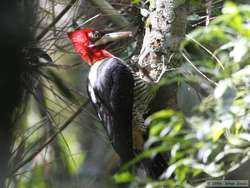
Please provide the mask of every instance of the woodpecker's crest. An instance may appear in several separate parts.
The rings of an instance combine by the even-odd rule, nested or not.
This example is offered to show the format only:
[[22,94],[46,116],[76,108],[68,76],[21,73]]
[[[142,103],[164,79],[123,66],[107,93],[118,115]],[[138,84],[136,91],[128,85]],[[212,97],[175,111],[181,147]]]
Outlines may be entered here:
[[89,65],[93,65],[96,62],[103,59],[107,58],[114,57],[113,55],[104,49],[105,45],[111,42],[123,39],[123,38],[127,38],[132,36],[132,32],[120,32],[104,34],[104,33],[88,28],[84,28],[86,29],[79,29],[72,32],[68,33],[68,36],[72,43],[76,51],[77,52],[81,55],[82,59],[88,63]]

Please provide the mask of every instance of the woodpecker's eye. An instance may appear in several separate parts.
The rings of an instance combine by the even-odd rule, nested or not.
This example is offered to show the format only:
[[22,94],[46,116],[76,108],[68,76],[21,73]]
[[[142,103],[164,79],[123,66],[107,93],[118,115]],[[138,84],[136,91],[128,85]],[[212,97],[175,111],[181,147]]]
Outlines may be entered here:
[[89,36],[92,41],[96,41],[100,39],[102,36],[100,32],[96,31],[89,33]]

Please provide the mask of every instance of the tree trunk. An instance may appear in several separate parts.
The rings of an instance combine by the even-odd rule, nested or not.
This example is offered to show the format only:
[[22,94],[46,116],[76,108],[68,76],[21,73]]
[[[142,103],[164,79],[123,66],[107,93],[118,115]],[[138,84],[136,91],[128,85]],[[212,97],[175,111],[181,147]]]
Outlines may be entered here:
[[[187,21],[188,9],[188,3],[184,0],[157,0],[153,1],[150,1],[149,14],[145,24],[145,34],[143,43],[139,58],[139,65],[147,72],[149,77],[154,81],[158,81],[161,76],[163,75],[166,70],[178,67],[180,64],[180,56],[178,53],[179,47],[181,40],[185,37]],[[151,106],[152,111],[156,111],[162,108],[167,106],[172,108],[177,109],[177,84],[173,84],[173,85],[161,88],[158,93],[156,99],[153,103],[152,108]],[[165,101],[164,103],[161,101]]]

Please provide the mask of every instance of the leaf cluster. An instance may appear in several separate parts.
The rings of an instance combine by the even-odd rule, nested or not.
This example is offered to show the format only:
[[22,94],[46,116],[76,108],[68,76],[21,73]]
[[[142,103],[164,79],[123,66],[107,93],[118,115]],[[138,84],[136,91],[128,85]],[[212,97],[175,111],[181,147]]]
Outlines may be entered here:
[[237,6],[231,2],[226,2],[222,11],[222,15],[211,22],[209,26],[196,29],[188,35],[181,48],[181,53],[184,55],[187,62],[183,67],[189,67],[191,77],[180,73],[183,71],[177,71],[174,75],[170,74],[163,83],[167,83],[178,75],[177,83],[193,81],[197,78],[205,76],[203,83],[197,81],[198,84],[205,89],[212,85],[212,90],[207,92],[208,96],[202,96],[201,103],[193,107],[192,115],[188,116],[182,113],[169,109],[163,110],[152,115],[148,118],[146,123],[150,126],[149,138],[145,146],[146,150],[141,156],[151,158],[158,153],[169,153],[169,157],[165,160],[168,166],[157,182],[147,179],[142,182],[139,177],[133,178],[133,186],[137,180],[137,185],[146,185],[149,187],[193,187],[202,183],[209,179],[226,177],[231,172],[238,168],[248,160],[250,156],[250,92],[250,27],[250,5]]

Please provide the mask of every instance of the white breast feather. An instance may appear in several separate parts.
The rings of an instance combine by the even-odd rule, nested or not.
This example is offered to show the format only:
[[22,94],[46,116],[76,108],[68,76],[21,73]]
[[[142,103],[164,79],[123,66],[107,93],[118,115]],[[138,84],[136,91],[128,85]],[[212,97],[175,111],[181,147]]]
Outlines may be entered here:
[[95,94],[93,88],[94,85],[95,87],[96,83],[94,82],[96,82],[98,74],[97,75],[98,71],[97,72],[98,68],[102,62],[103,61],[99,61],[95,63],[91,68],[89,72],[88,78],[89,82],[88,89],[92,100],[94,104],[95,103],[97,102]]

